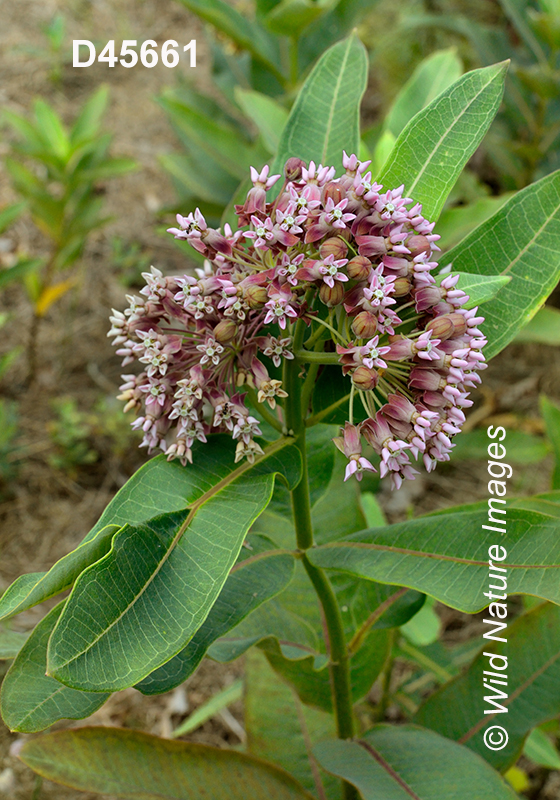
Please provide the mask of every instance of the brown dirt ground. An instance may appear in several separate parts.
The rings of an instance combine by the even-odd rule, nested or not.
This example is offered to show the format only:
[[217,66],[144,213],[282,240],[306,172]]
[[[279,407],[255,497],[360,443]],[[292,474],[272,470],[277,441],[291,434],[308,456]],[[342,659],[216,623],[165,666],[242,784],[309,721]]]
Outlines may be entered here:
[[[98,65],[82,71],[66,65],[59,86],[49,79],[48,61],[20,50],[25,43],[38,51],[46,44],[40,29],[60,10],[66,15],[68,41],[75,37],[98,41],[116,38],[198,40],[199,65],[194,79],[204,84],[206,63],[200,26],[179,4],[171,1],[48,0],[44,2],[0,0],[0,106],[26,113],[34,96],[44,96],[68,121],[85,98],[103,80],[111,85],[111,105],[104,126],[114,133],[113,154],[135,157],[141,167],[137,172],[106,184],[107,209],[115,221],[91,238],[82,261],[79,286],[48,314],[41,335],[41,368],[37,382],[29,389],[24,388],[25,364],[21,358],[4,381],[3,394],[19,403],[21,463],[8,495],[0,501],[0,591],[23,572],[42,571],[79,543],[109,500],[143,460],[127,437],[116,456],[107,430],[92,428],[92,445],[99,454],[97,462],[69,474],[53,468],[49,462],[53,448],[48,425],[53,418],[52,399],[63,396],[75,397],[80,411],[91,413],[99,399],[115,396],[121,369],[106,338],[108,308],[123,306],[124,290],[111,260],[111,238],[117,236],[129,244],[138,243],[147,260],[168,272],[185,268],[184,259],[169,239],[157,234],[158,212],[174,203],[174,192],[156,157],[175,148],[175,138],[152,96],[176,79],[172,71],[160,66],[150,70],[139,67],[129,70]],[[489,417],[500,418],[509,426],[539,433],[538,393],[560,399],[560,350],[535,346],[512,346],[492,363],[484,377],[484,387],[473,410],[470,425],[487,423]],[[132,689],[115,695],[87,723],[130,726],[165,736],[190,712],[241,673],[242,663],[225,667],[207,661],[185,685],[169,696],[147,699]],[[391,521],[404,519],[412,502],[417,513],[486,497],[485,465],[475,462],[460,462],[423,477],[396,495],[383,491],[380,498]],[[0,724],[0,796],[17,800],[75,800],[92,797],[46,782],[36,794],[34,774],[8,752],[18,738]],[[1,348],[2,352],[25,339],[30,312],[21,289],[14,287],[3,293],[1,306],[12,314]],[[516,490],[528,494],[548,488],[551,465],[550,460],[516,472]],[[238,737],[222,719],[214,719],[188,738],[221,747],[240,743]],[[9,233],[12,247],[36,253],[43,252],[46,243],[30,224],[21,221]],[[443,617],[452,637],[472,631],[477,621],[447,611]],[[17,627],[28,631],[45,613],[46,604],[17,617]],[[0,207],[14,198],[0,165]],[[551,775],[541,800],[560,798],[557,776]],[[7,152],[6,140],[0,142],[0,156]],[[241,707],[233,707],[233,714],[241,720]]]

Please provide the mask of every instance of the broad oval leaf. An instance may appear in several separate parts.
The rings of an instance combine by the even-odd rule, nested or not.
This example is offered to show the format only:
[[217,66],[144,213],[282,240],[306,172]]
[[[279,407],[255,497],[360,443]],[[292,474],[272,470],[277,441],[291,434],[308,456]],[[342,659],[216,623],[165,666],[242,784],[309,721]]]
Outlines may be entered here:
[[359,146],[359,111],[361,99],[366,88],[368,63],[365,48],[356,35],[352,34],[326,51],[314,67],[297,97],[281,137],[278,154],[273,168],[274,172],[281,171],[286,160],[291,157],[298,157],[308,162],[312,159],[317,164],[334,165],[339,171],[342,167],[342,150],[357,154]]
[[389,157],[377,179],[387,188],[393,188],[404,184],[406,194],[422,204],[424,217],[431,220],[436,220],[449,193],[467,162],[482,140],[499,108],[502,97],[507,66],[506,62],[469,72],[449,87],[427,106],[412,118],[399,136]]
[[257,127],[262,137],[263,143],[273,156],[278,148],[281,134],[288,118],[288,111],[272,98],[259,92],[235,87],[235,98],[247,116]]
[[495,299],[485,305],[483,311],[485,321],[480,328],[489,340],[485,350],[486,357],[491,358],[501,351],[516,335],[520,328],[533,317],[560,279],[560,171],[556,171],[514,195],[500,210],[446,254],[446,262],[452,262],[454,270],[473,274],[510,276],[512,280]]
[[397,726],[377,725],[356,741],[336,740],[315,745],[313,750],[321,766],[326,770],[353,784],[364,800],[443,800],[449,798],[472,798],[478,800],[514,800],[517,796],[499,774],[480,758],[465,748],[430,731],[410,725]]
[[[555,688],[560,680],[560,608],[545,602],[512,622],[502,635],[507,643],[485,641],[483,651],[507,657],[507,685],[484,685],[488,680],[483,671],[493,670],[488,658],[480,654],[463,674],[442,687],[425,702],[414,718],[415,722],[462,743],[482,756],[497,769],[503,771],[513,764],[523,748],[523,741],[532,728],[560,714],[560,698]],[[487,726],[504,725],[508,733],[508,742],[502,750],[494,751],[484,746],[483,735]],[[504,662],[500,659],[495,662],[501,668]],[[485,697],[493,697],[495,702],[486,701]],[[507,709],[507,713],[499,712],[499,707]],[[495,713],[484,713],[487,708]]]
[[118,525],[110,524],[98,529],[91,538],[84,542],[73,551],[61,559],[46,573],[30,573],[19,577],[4,593],[0,599],[0,619],[9,618],[69,588],[81,572],[88,566],[98,560],[107,553],[110,547],[112,538],[119,529]]
[[48,640],[64,606],[63,602],[52,609],[35,628],[21,649],[3,680],[0,696],[0,704],[3,720],[12,731],[31,733],[41,731],[62,719],[82,719],[88,717],[105,702],[110,694],[84,692],[67,687],[45,674],[46,670]]
[[[146,695],[158,694],[166,692],[177,686],[193,673],[212,643],[227,633],[258,607],[284,589],[292,579],[294,567],[294,557],[290,554],[271,550],[251,556],[240,562],[233,568],[207,618],[187,646],[173,658],[134,687]],[[252,542],[257,537],[248,537],[248,541]]]
[[0,660],[9,660],[15,658],[20,651],[27,638],[27,634],[9,630],[7,631],[0,631]]
[[[459,513],[445,513],[423,517],[394,525],[353,534],[342,541],[319,546],[308,552],[308,559],[317,566],[355,575],[362,578],[417,589],[456,609],[470,613],[478,612],[488,604],[484,596],[488,583],[488,548],[496,542],[496,533],[484,530],[481,525],[488,524],[488,511],[475,504],[472,510],[464,509]],[[560,603],[560,542],[558,538],[557,508],[551,504],[550,514],[541,512],[547,507],[541,503],[538,511],[509,507],[507,513],[507,533],[500,535],[500,544],[507,549],[508,589],[509,594],[529,594]]]
[[20,754],[22,761],[45,778],[80,790],[139,800],[192,800],[198,796],[209,800],[261,800],[265,797],[275,800],[315,800],[293,777],[283,770],[260,759],[237,752],[203,745],[163,739],[136,731],[113,728],[90,727],[47,734],[25,743]]
[[[202,463],[182,469],[191,476],[191,496],[186,509],[156,517],[142,524],[125,525],[115,537],[110,552],[101,560],[84,571],[77,581],[49,643],[48,673],[67,685],[87,691],[112,691],[134,685],[181,651],[204,621],[221,590],[236,559],[248,529],[270,501],[276,474],[286,475],[291,486],[300,478],[300,451],[286,444],[291,440],[282,440],[270,446],[266,455],[253,465],[247,464],[232,470],[233,452],[225,437],[217,437],[212,446],[204,445],[209,454]],[[143,484],[144,493],[151,493],[150,484]]]

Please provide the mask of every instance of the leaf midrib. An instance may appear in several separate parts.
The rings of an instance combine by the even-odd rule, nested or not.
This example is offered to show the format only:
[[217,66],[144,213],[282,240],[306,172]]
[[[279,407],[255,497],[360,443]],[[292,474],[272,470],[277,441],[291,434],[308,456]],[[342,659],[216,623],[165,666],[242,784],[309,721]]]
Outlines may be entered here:
[[435,153],[456,125],[461,119],[463,115],[469,111],[473,104],[495,79],[499,73],[495,73],[491,78],[472,99],[470,103],[462,110],[458,116],[454,118],[453,122],[446,130],[439,139],[413,182],[407,192],[408,193],[413,194],[415,188],[421,178],[428,167]]
[[[143,584],[141,589],[128,604],[124,610],[89,643],[87,647],[64,662],[58,665],[57,671],[63,669],[89,651],[126,615],[155,579],[167,561],[178,542],[191,523],[199,509],[221,491],[256,465],[288,445],[293,441],[293,437],[282,437],[264,450],[264,455],[256,459],[253,464],[247,462],[234,470],[212,487],[193,503],[187,517],[178,530],[160,562],[147,581]],[[53,631],[53,635],[59,625],[60,619]],[[47,676],[53,677],[47,668]],[[107,556],[114,551],[113,545]]]

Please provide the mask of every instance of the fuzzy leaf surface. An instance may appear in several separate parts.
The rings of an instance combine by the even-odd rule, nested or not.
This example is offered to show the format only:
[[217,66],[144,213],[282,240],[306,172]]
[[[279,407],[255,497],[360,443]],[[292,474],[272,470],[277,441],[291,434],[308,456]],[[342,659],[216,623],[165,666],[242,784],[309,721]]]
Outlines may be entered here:
[[[77,581],[49,643],[48,672],[65,684],[88,691],[112,691],[134,685],[181,651],[203,623],[217,598],[238,555],[248,529],[270,501],[276,473],[286,476],[291,486],[299,477],[299,451],[283,442],[271,446],[269,453],[252,466],[248,463],[233,470],[233,452],[221,436],[195,466],[181,468],[191,477],[190,496],[182,510],[160,515],[140,524],[126,524],[114,538],[111,550],[104,558],[84,571]],[[152,486],[147,484],[145,494],[153,495]]]
[[41,731],[62,719],[82,719],[89,716],[105,702],[110,694],[84,692],[67,687],[45,674],[46,669],[48,640],[65,604],[61,603],[51,610],[35,628],[23,646],[4,678],[0,695],[0,706],[3,720],[12,731],[31,733]]
[[[471,511],[464,507],[462,511],[422,517],[403,523],[353,534],[342,541],[319,546],[308,552],[309,559],[317,566],[384,583],[406,586],[425,593],[454,608],[469,613],[479,612],[487,603],[484,596],[488,583],[488,548],[495,543],[496,533],[482,529],[482,524],[488,524],[488,511],[476,504]],[[558,529],[557,507],[551,503],[549,511],[544,503],[537,504],[532,511],[526,502],[523,507],[507,508],[507,533],[500,537],[500,543],[507,549],[508,589],[509,594],[531,594],[560,604],[560,544],[557,533]]]
[[[484,670],[492,670],[488,658],[480,654],[463,674],[442,687],[428,699],[416,714],[414,721],[449,738],[463,743],[502,772],[514,762],[521,752],[525,738],[532,729],[560,713],[560,700],[556,687],[560,678],[560,607],[545,602],[519,617],[501,635],[508,643],[485,641],[483,651],[495,654],[502,654],[507,657],[507,686],[490,686],[484,690]],[[503,750],[493,751],[484,746],[483,735],[487,727],[498,724],[506,727],[509,739]],[[499,712],[495,705],[485,700],[485,696],[494,696],[496,703],[507,709],[507,714]],[[499,687],[508,697],[500,699],[496,692]],[[485,709],[494,709],[496,713],[484,713]],[[503,660],[496,660],[497,665],[503,665]]]
[[517,796],[500,775],[480,758],[468,750],[432,732],[410,725],[395,726],[377,725],[356,741],[339,740],[320,743],[314,747],[314,753],[323,768],[355,785],[364,800],[437,800],[470,797],[480,800],[514,800]]
[[366,88],[368,63],[365,48],[356,36],[352,34],[326,51],[314,67],[297,97],[281,137],[273,172],[280,172],[286,160],[291,157],[298,157],[308,162],[312,159],[316,164],[333,165],[339,172],[342,167],[342,149],[349,153],[357,153],[359,145],[359,112],[361,99]]
[[423,215],[430,221],[436,221],[448,195],[467,162],[482,140],[499,108],[503,92],[507,63],[501,63],[492,66],[474,70],[464,75],[413,117],[398,137],[393,149],[380,175],[375,178],[388,189],[404,185],[406,195],[423,204]]
[[454,270],[473,274],[510,276],[512,280],[495,299],[484,305],[483,313],[485,321],[480,328],[489,340],[484,351],[487,359],[496,355],[515,337],[520,328],[532,319],[560,279],[560,171],[556,171],[517,193],[491,217],[445,255],[446,263],[452,262]]
[[27,765],[46,778],[83,791],[114,795],[132,800],[191,800],[201,796],[207,800],[261,800],[265,797],[275,800],[314,800],[289,773],[268,763],[242,753],[196,744],[163,739],[136,731],[122,729],[92,727],[75,730],[59,731],[36,738],[24,744],[20,756]]

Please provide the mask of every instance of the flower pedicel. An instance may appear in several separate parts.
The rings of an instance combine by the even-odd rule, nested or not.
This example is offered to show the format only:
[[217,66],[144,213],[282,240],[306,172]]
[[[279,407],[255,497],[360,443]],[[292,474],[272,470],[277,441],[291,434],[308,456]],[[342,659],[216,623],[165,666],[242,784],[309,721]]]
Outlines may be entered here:
[[[336,357],[349,380],[350,416],[335,444],[349,459],[345,479],[376,469],[362,454],[363,439],[381,456],[380,476],[391,475],[393,488],[417,474],[410,461],[421,457],[428,472],[450,456],[452,437],[460,431],[470,388],[480,382],[478,371],[486,367],[482,350],[486,341],[477,326],[484,320],[475,310],[462,309],[469,297],[456,287],[458,276],[447,275],[438,285],[432,273],[437,264],[432,259],[438,237],[421,213],[421,205],[402,195],[403,187],[386,191],[372,180],[368,162],[343,154],[344,175],[335,179],[335,169],[293,158],[286,161],[283,186],[274,201],[267,202],[267,193],[281,177],[251,168],[252,186],[243,205],[236,207],[240,229],[233,232],[227,223],[222,231],[209,228],[200,211],[177,217],[178,226],[168,231],[187,241],[208,260],[196,276],[165,276],[153,266],[139,297],[129,297],[129,308],[123,313],[114,311],[110,333],[125,366],[138,360],[142,373],[123,376],[120,399],[140,414],[132,425],[144,431],[143,447],[162,449],[169,457],[192,462],[192,445],[212,432],[228,431],[237,443],[236,462],[245,457],[251,462],[263,451],[254,438],[261,433],[258,421],[246,404],[246,387],[255,401],[276,408],[276,399],[286,397],[281,381],[270,376],[266,363],[279,367],[284,359],[293,359],[294,328],[304,323],[311,360],[329,363]],[[354,425],[353,416],[359,402],[366,420]],[[304,365],[306,350],[296,353]]]

